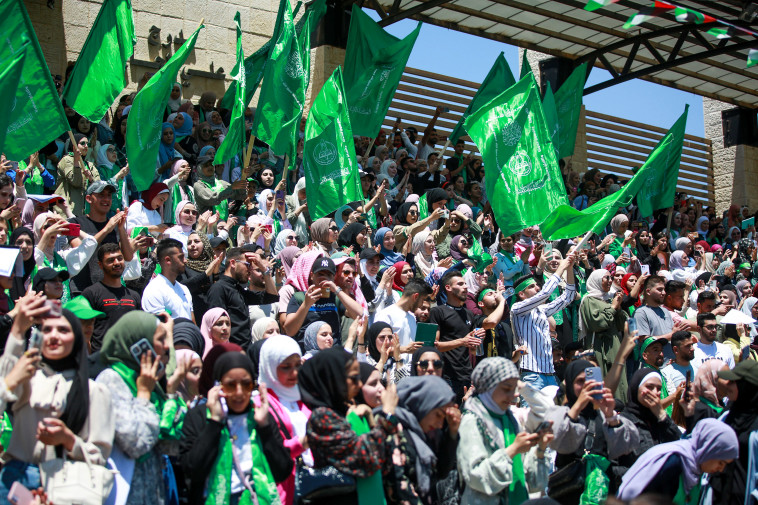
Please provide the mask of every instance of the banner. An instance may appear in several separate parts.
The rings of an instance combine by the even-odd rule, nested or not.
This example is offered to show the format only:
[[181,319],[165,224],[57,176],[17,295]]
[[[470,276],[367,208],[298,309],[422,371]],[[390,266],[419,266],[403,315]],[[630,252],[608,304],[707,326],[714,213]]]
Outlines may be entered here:
[[306,196],[311,217],[314,221],[349,203],[363,200],[358,167],[342,77],[341,67],[338,67],[324,85],[313,103],[306,123],[303,161],[306,183]]
[[587,63],[583,63],[574,69],[572,73],[554,94],[555,106],[558,116],[558,159],[573,155],[574,153],[578,125],[581,112],[584,85],[586,81],[587,71]]
[[[28,41],[13,57],[12,61],[3,61],[0,65],[0,96],[7,97],[11,97],[15,96],[21,77],[26,53],[31,44]],[[4,124],[0,125],[0,152],[4,152],[6,133],[8,125],[7,122],[11,108],[14,102],[8,99],[0,102],[0,116]]]
[[536,82],[530,72],[526,77],[491,101],[484,107],[470,116],[465,123],[466,130],[479,148],[484,160],[486,190],[496,220],[503,234],[508,235],[543,221],[552,210],[568,201],[566,192],[546,123]]
[[236,63],[230,75],[233,80],[230,89],[234,90],[235,97],[228,131],[223,141],[216,152],[213,164],[222,164],[244,150],[246,135],[246,126],[244,113],[246,106],[245,100],[246,86],[246,72],[244,66],[244,56],[242,46],[242,34],[239,10],[234,17],[237,37],[236,46]]

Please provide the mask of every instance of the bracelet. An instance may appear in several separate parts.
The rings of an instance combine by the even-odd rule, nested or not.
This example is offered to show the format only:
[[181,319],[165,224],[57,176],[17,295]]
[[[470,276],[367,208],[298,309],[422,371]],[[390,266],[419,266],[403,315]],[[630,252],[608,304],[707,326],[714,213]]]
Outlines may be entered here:
[[364,343],[359,343],[361,342],[357,343],[357,346],[359,347],[363,346],[361,347],[366,347],[366,344]]
[[337,290],[335,292],[335,296],[340,294],[343,290],[341,287],[337,287]]
[[623,363],[613,362],[612,367],[615,366],[622,366],[622,367],[626,365]]

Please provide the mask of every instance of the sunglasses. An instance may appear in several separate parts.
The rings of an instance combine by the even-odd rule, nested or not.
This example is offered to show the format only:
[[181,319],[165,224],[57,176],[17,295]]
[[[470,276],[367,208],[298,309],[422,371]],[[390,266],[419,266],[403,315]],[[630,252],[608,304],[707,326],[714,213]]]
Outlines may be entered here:
[[464,240],[460,240],[459,243],[460,246],[466,246],[468,245],[467,241]]
[[419,212],[417,211],[412,210],[407,214],[415,216],[419,215]]
[[288,235],[287,240],[297,240],[297,236],[289,236]]
[[332,231],[338,232],[339,231],[339,227],[335,226],[331,226],[333,227],[328,228]]
[[81,146],[85,146],[89,145],[88,141],[80,141],[78,144]]
[[436,370],[442,369],[444,363],[440,360],[422,360],[418,362],[418,366],[422,369],[428,369],[430,364]]
[[109,148],[105,151],[109,153],[112,152],[114,152],[115,154],[116,150],[115,148]]
[[246,379],[242,380],[231,380],[225,381],[221,383],[222,390],[227,394],[233,394],[237,392],[238,388],[242,387],[241,388],[243,392],[248,394],[253,391],[254,386],[254,382],[250,379]]
[[211,129],[205,129],[205,128],[200,131],[203,133],[210,133],[211,131]]
[[199,215],[199,212],[195,210],[183,210],[182,213],[191,215],[195,215],[195,216]]

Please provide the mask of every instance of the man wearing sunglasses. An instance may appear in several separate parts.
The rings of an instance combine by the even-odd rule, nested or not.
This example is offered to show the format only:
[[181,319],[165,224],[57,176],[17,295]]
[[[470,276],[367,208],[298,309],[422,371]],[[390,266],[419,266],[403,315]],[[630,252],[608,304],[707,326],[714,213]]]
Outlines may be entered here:
[[708,312],[697,315],[697,322],[699,333],[699,340],[695,346],[694,353],[694,358],[691,362],[692,367],[696,370],[701,365],[703,361],[713,358],[721,360],[728,365],[730,369],[735,367],[734,356],[730,349],[727,345],[716,341],[718,330],[718,326],[716,317],[713,313]]

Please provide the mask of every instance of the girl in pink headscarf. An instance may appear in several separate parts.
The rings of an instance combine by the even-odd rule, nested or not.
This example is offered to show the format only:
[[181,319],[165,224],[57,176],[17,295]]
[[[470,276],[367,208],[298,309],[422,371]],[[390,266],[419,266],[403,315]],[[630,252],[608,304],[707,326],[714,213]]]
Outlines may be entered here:
[[219,344],[228,342],[230,337],[231,327],[230,317],[226,311],[218,306],[207,311],[203,317],[201,325],[201,332],[205,341],[205,348],[203,358],[207,356],[213,346]]

